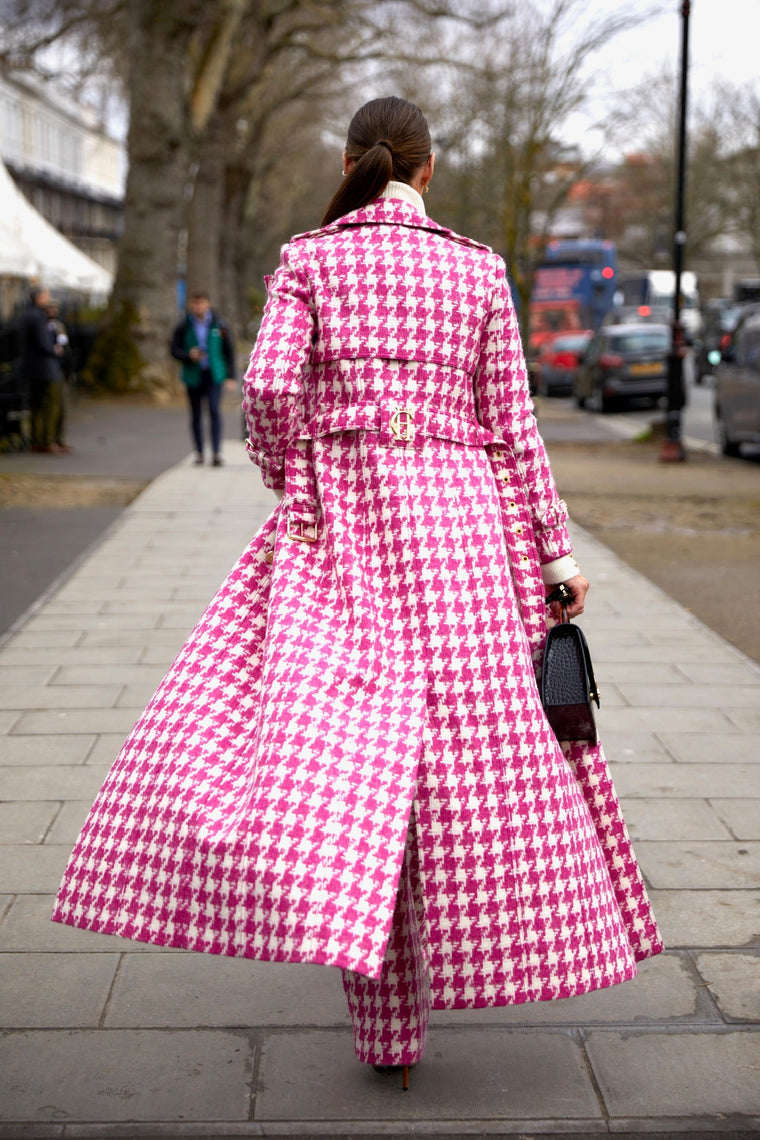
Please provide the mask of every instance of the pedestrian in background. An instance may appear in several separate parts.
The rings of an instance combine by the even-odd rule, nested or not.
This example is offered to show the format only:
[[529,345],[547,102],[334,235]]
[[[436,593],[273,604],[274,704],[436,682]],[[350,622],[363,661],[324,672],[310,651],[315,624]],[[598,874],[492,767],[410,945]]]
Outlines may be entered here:
[[204,437],[202,417],[203,404],[207,405],[210,422],[213,466],[221,466],[221,398],[226,380],[234,385],[235,365],[233,340],[226,322],[212,309],[209,296],[204,290],[191,293],[186,316],[175,328],[170,347],[171,355],[182,363],[182,380],[186,388],[191,412],[191,429],[196,452],[195,464],[204,464]]
[[64,437],[72,362],[72,356],[68,332],[64,323],[60,318],[58,305],[52,300],[46,308],[51,336],[55,345],[59,347],[61,351],[59,358],[62,376],[57,412],[53,428],[55,446],[59,452],[64,453],[70,452],[71,448],[65,443]]
[[63,374],[61,363],[64,349],[57,341],[51,329],[47,310],[51,302],[48,289],[40,285],[32,290],[29,304],[20,317],[18,325],[20,378],[27,388],[31,418],[31,451],[41,453],[66,452],[70,450],[63,442],[62,398]]
[[662,945],[600,744],[556,740],[541,704],[535,673],[550,616],[543,595],[562,581],[573,596],[568,615],[581,614],[588,586],[573,557],[566,521],[533,413],[517,324],[501,257],[427,218],[423,198],[435,171],[430,134],[421,110],[403,99],[385,97],[362,106],[349,125],[341,184],[320,228],[285,245],[243,385],[250,451],[268,488],[285,495],[228,577],[123,748],[77,842],[53,914],[58,921],[140,940],[212,953],[341,967],[359,1061],[406,1070],[423,1055],[429,1010],[517,1004],[579,995],[628,980]]

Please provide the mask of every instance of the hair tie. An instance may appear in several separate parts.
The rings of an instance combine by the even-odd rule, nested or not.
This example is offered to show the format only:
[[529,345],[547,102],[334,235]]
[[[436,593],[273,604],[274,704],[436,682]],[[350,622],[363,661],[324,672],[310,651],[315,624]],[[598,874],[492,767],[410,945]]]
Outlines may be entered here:
[[382,146],[386,148],[391,154],[393,153],[391,144],[387,140],[383,139],[377,142],[374,146]]

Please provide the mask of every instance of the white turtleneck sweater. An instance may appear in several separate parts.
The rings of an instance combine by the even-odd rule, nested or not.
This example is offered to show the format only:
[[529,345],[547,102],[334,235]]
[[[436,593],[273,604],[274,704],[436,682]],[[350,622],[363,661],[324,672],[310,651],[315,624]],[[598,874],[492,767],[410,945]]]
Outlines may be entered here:
[[386,199],[390,198],[403,200],[414,206],[416,210],[424,216],[426,211],[422,195],[410,185],[402,182],[391,180],[381,194],[380,197]]

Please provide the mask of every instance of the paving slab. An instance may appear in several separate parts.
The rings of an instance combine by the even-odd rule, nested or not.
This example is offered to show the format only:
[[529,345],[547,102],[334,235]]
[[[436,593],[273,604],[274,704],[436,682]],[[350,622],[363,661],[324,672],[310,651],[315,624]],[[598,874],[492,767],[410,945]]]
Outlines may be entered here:
[[116,733],[105,733],[98,736],[87,758],[87,766],[100,766],[108,770],[117,757],[125,741],[125,735]]
[[699,708],[672,706],[615,708],[614,711],[607,710],[604,701],[604,694],[602,690],[602,707],[599,712],[598,717],[601,732],[605,723],[613,724],[618,732],[633,732],[648,731],[652,732],[677,731],[736,732],[739,726],[729,719],[728,713],[716,708]]
[[175,656],[183,646],[185,639],[179,630],[155,629],[149,631],[126,628],[96,631],[91,630],[81,634],[79,644],[86,648],[115,648],[138,647],[142,650],[158,647],[172,647]]
[[120,959],[120,954],[27,953],[0,953],[0,1025],[3,1029],[16,1028],[75,1028],[96,1027],[99,1023]]
[[630,763],[614,765],[613,772],[615,785],[619,796],[634,798],[676,797],[701,798],[719,794],[726,797],[760,797],[760,767],[746,764],[682,764]]
[[49,616],[67,614],[94,615],[103,611],[106,603],[106,596],[98,597],[93,591],[78,598],[61,599],[60,595],[55,595],[45,603],[45,614]]
[[596,631],[589,635],[592,658],[594,662],[629,663],[637,662],[646,663],[654,660],[661,664],[670,664],[678,666],[692,662],[733,664],[737,659],[737,651],[726,643],[717,646],[706,640],[694,639],[688,643],[671,644],[666,640],[656,644],[626,630],[619,638],[611,632],[607,637],[601,637]]
[[9,903],[4,912],[0,927],[0,952],[56,952],[107,953],[114,954],[149,951],[157,954],[170,952],[156,946],[83,930],[51,921],[54,899],[54,893],[5,895]]
[[53,666],[39,665],[0,665],[0,689],[11,685],[22,686],[33,686],[44,685],[50,680],[53,670]]
[[4,1087],[0,1101],[0,1119],[7,1121],[136,1121],[247,1120],[249,1108],[249,1087],[253,1058],[251,1045],[245,1034],[220,1031],[117,1031],[64,1030],[8,1033],[0,1039],[0,1071]]
[[605,730],[603,743],[605,755],[610,763],[668,763],[673,760],[668,749],[657,735],[648,732],[622,733]]
[[[752,685],[757,686],[760,682],[760,667],[754,662],[746,661],[741,663],[737,662],[733,664],[681,664],[678,668],[689,680],[702,685]],[[652,676],[651,681],[657,680]]]
[[67,800],[63,803],[45,837],[44,842],[48,844],[68,845],[73,848],[86,817],[92,805],[93,799],[84,800]]
[[714,1114],[734,1118],[743,1114],[754,1120],[760,1111],[760,1036],[748,1032],[666,1033],[619,1032],[595,1030],[588,1034],[586,1048],[609,1116],[641,1119],[666,1118],[682,1119]]
[[71,733],[98,734],[104,732],[121,732],[125,736],[131,730],[136,718],[133,710],[115,708],[65,709],[54,705],[47,711],[36,711],[23,713],[14,726],[14,733],[20,735],[57,735],[61,733]]
[[644,799],[622,798],[621,805],[632,840],[730,839],[735,837],[706,800],[681,798],[671,799],[648,798]]
[[759,887],[760,879],[760,843],[752,842],[657,842],[645,841],[637,843],[636,852],[645,875],[652,886],[661,888],[732,889]]
[[760,799],[730,799],[716,798],[708,801],[711,807],[737,840],[760,840]]
[[392,1080],[355,1061],[350,1035],[340,1031],[268,1034],[263,1040],[254,1121],[315,1121],[339,1119],[409,1122],[424,1120],[480,1119],[585,1120],[601,1119],[601,1111],[578,1040],[566,1033],[542,1031],[525,1033],[496,1029],[480,1029],[453,1034],[438,1030],[429,1033],[426,1057],[410,1074],[414,1095],[400,1094],[398,1075]]
[[16,711],[0,711],[0,735],[6,735],[14,728],[20,718],[20,714]]
[[757,688],[752,685],[719,684],[703,685],[692,683],[670,684],[644,684],[621,682],[618,687],[625,700],[633,706],[643,706],[649,708],[656,708],[660,706],[703,708],[708,705],[719,709],[754,708],[757,701]]
[[161,667],[166,671],[173,662],[182,646],[178,647],[173,644],[145,647],[140,660],[146,664],[157,665]]
[[80,646],[72,648],[12,648],[7,645],[2,648],[2,659],[8,665],[45,664],[50,663],[52,667],[72,665],[80,666],[118,664],[130,664],[139,662],[141,649],[137,648],[104,648],[96,649]]
[[0,844],[37,844],[42,843],[60,809],[60,805],[56,802],[46,801],[39,802],[31,801],[22,803],[10,802],[0,802]]
[[33,894],[57,891],[71,850],[69,845],[59,846],[35,844],[36,845],[0,845],[0,892],[12,894]]
[[751,708],[726,707],[726,713],[734,725],[744,733],[755,733],[760,732],[760,710],[756,706]]
[[[68,631],[72,631],[79,635],[85,632],[104,632],[123,629],[123,615],[105,614],[49,614],[45,612],[29,619],[24,628],[29,634]],[[135,614],[130,615],[129,627],[133,630],[149,632],[158,626],[159,614]]]
[[40,765],[36,766],[0,766],[0,799],[8,801],[43,800],[94,799],[108,770],[92,765]]
[[723,890],[686,889],[681,890],[651,889],[649,894],[665,943],[669,948],[692,947],[760,947],[760,891],[754,886],[744,890],[729,889]]
[[659,734],[659,738],[676,761],[690,764],[699,763],[714,764],[718,763],[737,764],[760,763],[760,738],[747,734],[722,733],[716,734],[687,732],[683,733],[664,732]]
[[165,674],[164,670],[158,670],[161,674],[158,681],[154,681],[125,685],[122,690],[116,703],[116,707],[137,710],[141,713],[152,698],[160,682]]
[[27,629],[25,625],[18,633],[13,634],[8,643],[12,648],[47,648],[72,647],[78,644],[81,636],[81,631],[74,630],[56,631],[47,630],[43,631]]
[[252,1028],[267,1026],[349,1026],[350,1022],[339,971],[319,966],[259,962],[192,953],[157,955],[133,955],[123,963],[109,1002],[104,1024],[110,1027],[174,1027],[241,1026]]
[[79,709],[110,708],[114,706],[120,694],[120,686],[95,684],[87,686],[55,686],[53,694],[50,686],[29,686],[17,685],[0,687],[0,707],[7,709],[49,709],[55,701],[54,707]]
[[0,764],[9,766],[22,765],[48,766],[53,765],[74,766],[83,764],[92,749],[97,737],[84,735],[72,736],[65,735],[41,737],[21,737],[9,735],[0,739]]
[[65,666],[57,670],[50,680],[50,684],[56,687],[74,685],[115,685],[122,686],[128,684],[150,683],[157,685],[163,677],[163,671],[158,667],[146,664],[89,664]]
[[[760,1022],[760,954],[724,953],[706,953],[696,955],[696,963],[722,1013],[729,1019]],[[757,1079],[760,1083],[760,1072]]]

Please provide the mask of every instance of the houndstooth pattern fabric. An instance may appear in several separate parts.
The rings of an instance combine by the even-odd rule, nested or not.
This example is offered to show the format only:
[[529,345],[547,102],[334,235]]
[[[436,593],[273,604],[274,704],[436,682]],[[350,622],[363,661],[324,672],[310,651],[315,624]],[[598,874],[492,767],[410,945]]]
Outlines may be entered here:
[[662,947],[601,749],[575,745],[566,756],[551,733],[539,701],[534,666],[546,631],[540,566],[570,552],[565,519],[531,410],[517,327],[501,262],[490,251],[440,228],[399,201],[384,200],[285,247],[244,385],[252,452],[268,484],[286,495],[222,586],[131,735],[103,787],[75,847],[56,902],[54,919],[126,937],[220,954],[326,963],[381,981],[391,933],[412,807],[416,842],[421,945],[433,1006],[472,1006],[550,999],[614,984],[635,974],[635,962]]
[[380,977],[376,980],[349,970],[343,970],[343,982],[353,1026],[356,1057],[361,1062],[385,1065],[415,1064],[424,1054],[430,1006],[430,973],[424,929],[424,914],[417,857],[416,833],[413,824],[408,835],[391,930]]

